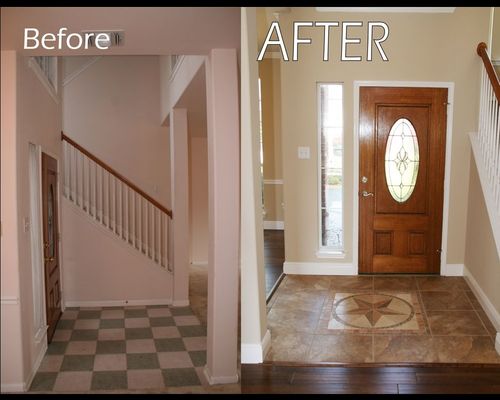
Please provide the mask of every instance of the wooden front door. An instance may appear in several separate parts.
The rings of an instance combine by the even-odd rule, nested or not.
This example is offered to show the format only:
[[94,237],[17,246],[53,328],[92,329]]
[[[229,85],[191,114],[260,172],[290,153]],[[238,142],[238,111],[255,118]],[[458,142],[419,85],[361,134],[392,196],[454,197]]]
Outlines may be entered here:
[[58,180],[57,165],[57,161],[53,158],[42,152],[42,197],[43,219],[44,262],[45,280],[46,311],[48,330],[47,336],[50,344],[58,321],[62,313],[61,306],[60,263],[59,262],[58,197],[57,184]]
[[430,88],[360,87],[360,102],[359,229],[359,272],[364,273],[439,273],[441,248],[447,101],[447,89]]

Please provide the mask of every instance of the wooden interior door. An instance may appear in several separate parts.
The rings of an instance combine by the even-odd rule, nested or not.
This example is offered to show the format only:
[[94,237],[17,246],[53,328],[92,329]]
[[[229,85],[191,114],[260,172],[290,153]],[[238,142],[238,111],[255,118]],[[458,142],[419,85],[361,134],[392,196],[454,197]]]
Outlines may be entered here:
[[42,152],[42,191],[44,258],[45,284],[46,311],[48,330],[47,336],[50,344],[58,321],[62,313],[61,306],[61,292],[60,277],[58,219],[58,183],[57,161],[53,158]]
[[360,87],[360,108],[359,239],[359,272],[364,273],[440,273],[440,267],[446,127],[447,89],[430,88]]

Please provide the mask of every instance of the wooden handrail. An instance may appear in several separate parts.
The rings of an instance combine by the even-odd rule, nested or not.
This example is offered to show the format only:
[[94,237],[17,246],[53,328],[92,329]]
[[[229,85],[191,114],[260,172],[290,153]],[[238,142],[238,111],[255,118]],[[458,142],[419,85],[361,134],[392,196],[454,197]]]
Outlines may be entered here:
[[494,68],[486,50],[488,46],[484,42],[480,42],[477,47],[477,53],[482,59],[490,81],[497,99],[500,103],[500,84],[499,79]]
[[84,148],[73,140],[64,134],[64,132],[61,132],[61,140],[65,141],[74,147],[108,172],[127,185],[132,189],[138,193],[156,207],[166,214],[171,218],[173,217],[172,211],[168,209],[147,194],[126,178]]

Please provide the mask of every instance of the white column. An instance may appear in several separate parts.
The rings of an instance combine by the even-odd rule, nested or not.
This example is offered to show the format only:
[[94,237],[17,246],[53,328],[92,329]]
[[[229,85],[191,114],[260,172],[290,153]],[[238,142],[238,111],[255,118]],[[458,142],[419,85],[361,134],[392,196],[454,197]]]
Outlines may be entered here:
[[209,252],[208,259],[208,308],[207,341],[207,364],[204,371],[210,385],[238,382],[237,363],[238,313],[239,217],[239,103],[237,54],[235,49],[212,49],[206,63],[207,108],[208,164]]
[[267,328],[265,281],[263,250],[263,227],[261,207],[261,193],[259,165],[259,146],[258,83],[256,16],[256,8],[242,8],[241,29],[242,40],[241,55],[241,108],[242,112],[241,137],[241,250],[240,258],[241,262],[241,363],[261,363],[270,345],[271,336]]
[[172,233],[173,245],[173,265],[174,270],[173,303],[174,306],[189,306],[189,191],[188,133],[187,110],[175,108],[171,110],[170,119],[170,140],[171,162],[171,174],[173,225]]

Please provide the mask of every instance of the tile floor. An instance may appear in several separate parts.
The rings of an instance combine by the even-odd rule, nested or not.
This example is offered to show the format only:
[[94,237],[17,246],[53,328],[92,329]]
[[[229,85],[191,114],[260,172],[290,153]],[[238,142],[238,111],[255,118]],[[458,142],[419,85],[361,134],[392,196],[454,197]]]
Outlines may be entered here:
[[272,346],[265,360],[270,361],[354,363],[387,362],[492,363],[500,363],[500,356],[495,352],[494,343],[496,331],[463,277],[417,276],[309,276],[287,275],[268,304],[268,322],[272,335]]
[[67,308],[59,322],[52,341],[31,386],[30,391],[79,392],[111,390],[149,390],[171,388],[199,390],[206,384],[202,369],[206,363],[206,329],[194,314],[190,307],[148,306],[128,307],[80,308]]

